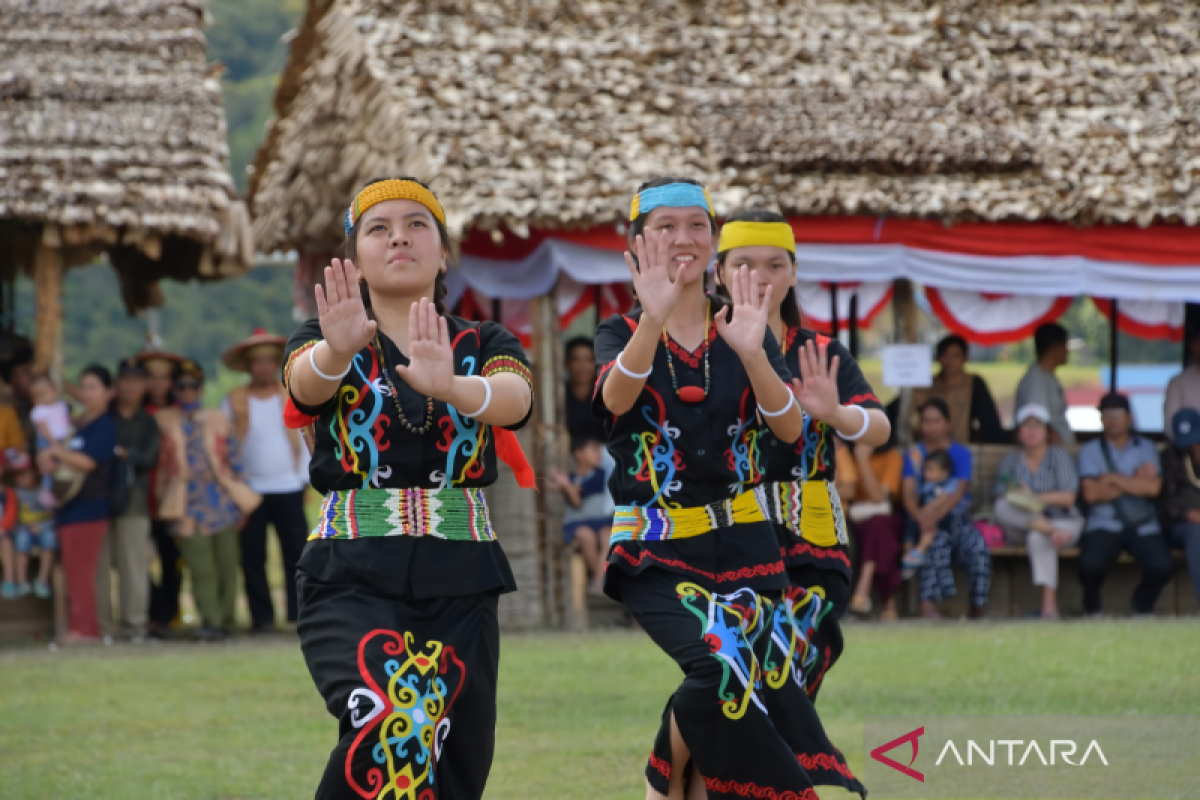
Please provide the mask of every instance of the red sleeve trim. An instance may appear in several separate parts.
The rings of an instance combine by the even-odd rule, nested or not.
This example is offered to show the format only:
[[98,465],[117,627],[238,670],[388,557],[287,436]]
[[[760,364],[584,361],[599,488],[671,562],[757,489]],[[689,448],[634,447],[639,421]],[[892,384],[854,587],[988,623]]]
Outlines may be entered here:
[[847,406],[866,401],[873,402],[882,405],[878,398],[873,393],[862,393],[850,398],[842,404]]
[[638,322],[626,315],[622,315],[623,319],[625,320],[629,327],[632,332],[636,332],[638,326]]

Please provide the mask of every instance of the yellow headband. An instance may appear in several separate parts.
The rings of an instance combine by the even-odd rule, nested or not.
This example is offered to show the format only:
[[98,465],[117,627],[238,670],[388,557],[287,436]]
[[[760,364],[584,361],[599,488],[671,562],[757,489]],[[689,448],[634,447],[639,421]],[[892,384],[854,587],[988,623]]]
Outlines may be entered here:
[[718,253],[723,253],[735,248],[749,246],[770,246],[782,248],[795,255],[795,236],[792,228],[787,222],[769,222],[731,221],[723,226],[720,235]]
[[389,179],[369,185],[360,192],[347,210],[344,222],[345,232],[348,237],[355,224],[369,208],[381,202],[392,200],[413,200],[428,208],[442,225],[446,224],[445,215],[441,205],[432,192],[420,184],[410,180]]

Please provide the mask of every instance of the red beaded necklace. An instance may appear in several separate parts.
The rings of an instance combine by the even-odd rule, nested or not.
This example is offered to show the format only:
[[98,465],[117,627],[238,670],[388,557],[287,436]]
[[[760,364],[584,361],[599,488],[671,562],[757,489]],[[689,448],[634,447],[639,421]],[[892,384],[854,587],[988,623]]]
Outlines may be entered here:
[[706,309],[706,321],[702,345],[703,355],[704,387],[686,386],[681,389],[678,385],[672,357],[669,338],[665,326],[662,333],[662,340],[665,345],[669,371],[675,393],[680,400],[690,403],[699,403],[704,401],[709,393],[710,383],[709,352],[710,348],[711,304]]

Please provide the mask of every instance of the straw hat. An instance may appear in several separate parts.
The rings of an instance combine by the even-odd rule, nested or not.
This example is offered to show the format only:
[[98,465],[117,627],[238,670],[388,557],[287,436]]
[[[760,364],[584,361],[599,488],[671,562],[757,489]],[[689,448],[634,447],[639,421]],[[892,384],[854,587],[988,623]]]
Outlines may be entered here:
[[263,328],[256,328],[250,337],[231,347],[223,355],[222,360],[226,367],[235,371],[246,372],[248,368],[247,362],[253,351],[259,347],[275,349],[281,358],[287,341],[286,337],[268,334]]

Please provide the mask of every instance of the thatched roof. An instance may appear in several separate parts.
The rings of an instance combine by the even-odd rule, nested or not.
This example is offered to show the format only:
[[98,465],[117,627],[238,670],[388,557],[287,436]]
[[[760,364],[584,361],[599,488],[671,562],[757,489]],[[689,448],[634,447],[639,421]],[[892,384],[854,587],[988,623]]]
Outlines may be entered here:
[[374,176],[402,173],[431,179],[447,205],[452,229],[584,227],[622,220],[637,182],[656,173],[683,174],[705,180],[721,213],[750,202],[777,206],[787,214],[867,214],[961,220],[1054,219],[1075,223],[1200,221],[1200,5],[1190,0],[1135,2],[814,2],[807,0],[431,0],[321,0],[313,3],[296,39],[276,104],[277,119],[258,158],[251,202],[262,247],[326,248],[340,240],[339,215],[358,185]]
[[248,215],[231,180],[218,70],[206,63],[206,43],[202,32],[206,0],[3,0],[0,4],[0,222],[8,242],[30,229],[44,241],[93,252],[106,248],[132,269],[150,272],[147,277],[233,274],[244,270],[253,257]]

